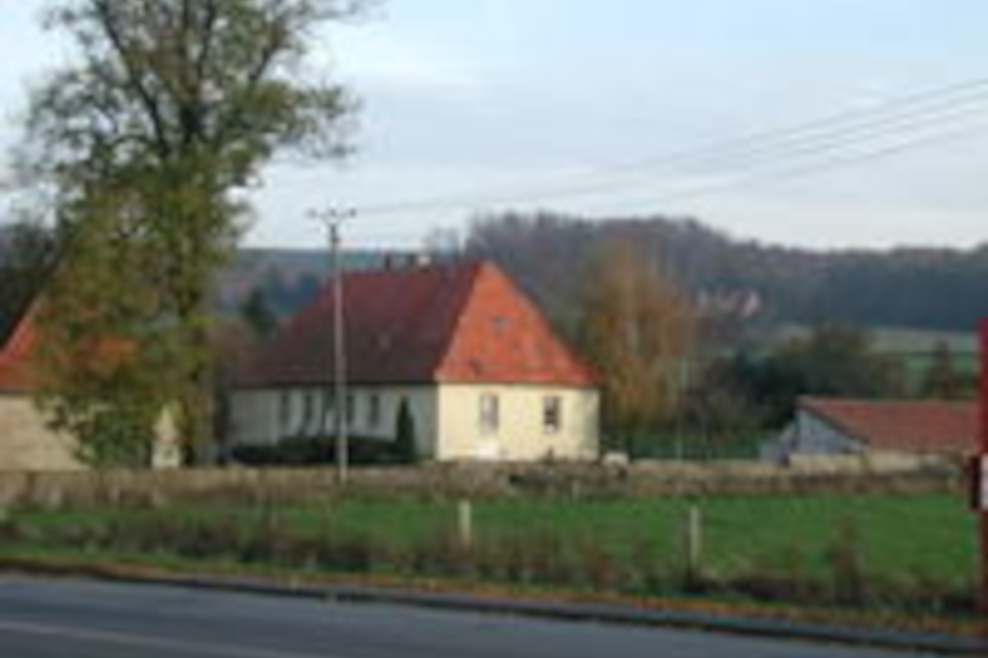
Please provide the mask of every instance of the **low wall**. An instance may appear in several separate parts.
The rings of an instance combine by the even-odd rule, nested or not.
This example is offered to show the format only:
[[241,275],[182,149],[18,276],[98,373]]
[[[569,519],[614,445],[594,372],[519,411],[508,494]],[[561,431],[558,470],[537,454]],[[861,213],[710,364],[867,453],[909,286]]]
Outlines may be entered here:
[[[801,495],[819,493],[942,493],[962,495],[966,486],[961,468],[943,464],[910,471],[876,469],[864,464],[832,464],[825,467],[782,467],[754,462],[719,462],[704,464],[676,462],[641,463],[606,466],[595,464],[513,465],[439,464],[410,468],[352,469],[345,488],[345,495],[376,497],[473,498],[523,496],[612,497],[646,497],[700,495]],[[259,469],[227,468],[160,471],[67,472],[53,473],[0,473],[0,505],[6,508],[25,506],[58,507],[106,504],[155,506],[180,502],[303,502],[326,499],[343,493],[332,469]]]

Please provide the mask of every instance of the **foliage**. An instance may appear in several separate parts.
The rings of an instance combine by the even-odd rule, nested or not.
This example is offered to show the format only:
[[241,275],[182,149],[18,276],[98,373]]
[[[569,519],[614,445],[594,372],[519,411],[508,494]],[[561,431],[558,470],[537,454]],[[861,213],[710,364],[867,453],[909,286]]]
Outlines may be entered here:
[[[299,466],[335,463],[336,451],[334,437],[289,437],[275,444],[238,444],[232,448],[231,456],[234,461],[248,465],[276,465]],[[350,463],[356,465],[380,465],[405,463],[405,457],[398,449],[394,441],[355,436],[350,436],[347,440],[348,458]]]
[[395,454],[400,463],[414,463],[418,459],[417,446],[417,439],[414,418],[407,400],[402,398],[396,419]]
[[270,338],[278,328],[278,319],[271,309],[264,293],[261,289],[255,287],[250,291],[240,307],[240,314],[258,337],[263,338]]
[[[336,0],[86,0],[58,3],[49,14],[48,26],[73,36],[78,47],[76,62],[50,77],[34,94],[21,164],[24,173],[55,190],[56,219],[70,227],[77,240],[64,252],[63,261],[85,260],[84,274],[95,257],[83,251],[83,233],[102,232],[117,243],[113,248],[151,274],[133,278],[134,270],[121,270],[102,292],[106,313],[93,313],[83,325],[52,332],[61,339],[76,341],[69,352],[118,328],[100,325],[101,319],[123,315],[113,300],[137,297],[147,290],[145,278],[154,279],[155,307],[149,320],[173,348],[170,360],[162,363],[184,439],[199,447],[206,442],[212,425],[208,303],[217,267],[227,260],[243,226],[246,207],[239,191],[256,181],[261,167],[276,152],[291,148],[320,158],[341,155],[340,118],[350,105],[340,88],[307,76],[304,66],[314,28],[353,9]],[[51,377],[51,393],[77,400],[91,393],[76,377]],[[58,304],[76,304],[67,285],[51,303],[49,327],[70,316]],[[114,212],[109,232],[100,227],[101,213]],[[156,391],[147,401],[160,403],[165,398]],[[120,199],[112,205],[101,202],[109,198]]]
[[936,345],[931,356],[931,360],[920,384],[920,391],[926,397],[949,400],[968,396],[976,392],[976,382],[959,371],[954,362],[954,357],[949,345],[943,341],[939,341]]
[[[47,287],[35,317],[41,337],[35,358],[40,374],[37,398],[55,429],[72,433],[78,440],[79,458],[95,467],[148,466],[157,426],[174,387],[168,378],[175,350],[169,330],[160,323],[160,295],[153,275],[140,252],[116,239],[119,216],[111,212],[97,216],[95,212],[86,230],[72,233],[68,236],[76,255],[60,262],[58,273]],[[117,284],[122,272],[131,273],[126,287]]]
[[806,336],[792,339],[763,358],[741,353],[720,362],[717,367],[718,376],[728,390],[732,390],[748,407],[756,410],[757,416],[765,426],[779,427],[792,417],[797,397],[803,395],[867,398],[895,398],[904,396],[906,379],[902,363],[895,358],[874,352],[867,333],[860,329],[836,325],[821,325]]
[[694,324],[691,306],[671,281],[649,266],[634,246],[627,243],[611,243],[603,247],[586,277],[580,332],[580,343],[584,352],[596,369],[601,382],[605,433],[627,435],[672,418],[680,405],[686,371],[686,362],[692,348]]
[[[633,241],[652,264],[659,264],[698,300],[703,294],[714,301],[704,311],[717,313],[717,323],[738,325],[751,331],[767,323],[818,324],[832,322],[862,326],[897,326],[972,332],[982,311],[988,272],[988,245],[968,250],[921,248],[886,250],[820,251],[772,245],[734,238],[696,220],[656,216],[635,218],[617,217],[583,218],[548,212],[528,214],[510,213],[481,217],[474,223],[465,243],[469,254],[493,258],[532,295],[560,326],[571,329],[579,314],[580,282],[596,244],[609,240]],[[745,300],[757,300],[746,308]]]

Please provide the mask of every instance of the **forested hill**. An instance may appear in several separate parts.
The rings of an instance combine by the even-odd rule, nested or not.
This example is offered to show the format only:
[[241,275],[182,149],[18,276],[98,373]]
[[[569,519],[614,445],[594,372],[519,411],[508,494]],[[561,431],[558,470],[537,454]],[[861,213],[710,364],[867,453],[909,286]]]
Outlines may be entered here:
[[[706,306],[743,309],[749,320],[764,324],[809,324],[832,320],[867,326],[888,326],[970,332],[980,317],[988,315],[988,245],[972,250],[926,249],[819,251],[776,246],[733,238],[695,221],[660,218],[596,221],[550,214],[493,216],[473,224],[465,246],[468,256],[494,258],[559,321],[566,324],[574,319],[583,274],[596,248],[608,239],[629,239]],[[253,288],[261,291],[277,316],[289,316],[314,295],[329,266],[325,251],[248,249],[221,275],[217,295],[220,307],[233,312]],[[18,250],[11,254],[10,231],[0,231],[0,269],[9,288],[21,277],[15,276]],[[383,252],[348,252],[344,264],[349,270],[378,266],[387,255]],[[18,309],[29,296],[0,286],[2,296]],[[38,277],[26,277],[36,286]]]
[[773,324],[837,321],[867,326],[894,326],[971,332],[980,316],[988,315],[988,244],[972,250],[926,249],[818,251],[769,245],[733,238],[695,221],[662,218],[592,221],[549,214],[506,215],[484,219],[474,225],[467,242],[468,253],[497,259],[562,322],[571,319],[583,269],[602,240],[617,238],[631,241],[706,305],[744,306],[753,319]]

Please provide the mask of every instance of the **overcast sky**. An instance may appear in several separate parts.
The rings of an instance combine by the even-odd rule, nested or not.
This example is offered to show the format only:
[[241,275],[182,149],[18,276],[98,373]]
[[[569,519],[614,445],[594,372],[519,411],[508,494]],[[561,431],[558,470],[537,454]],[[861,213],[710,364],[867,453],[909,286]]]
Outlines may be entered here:
[[[285,163],[268,168],[263,187],[254,193],[259,217],[247,240],[253,245],[318,246],[322,236],[306,210],[329,205],[367,208],[345,231],[350,243],[365,246],[413,246],[434,226],[465,226],[474,213],[490,210],[548,208],[591,216],[662,214],[696,217],[739,237],[812,246],[973,245],[987,241],[988,100],[973,98],[958,111],[924,114],[922,125],[889,120],[882,129],[880,113],[863,132],[841,133],[828,141],[783,145],[753,171],[745,157],[698,169],[669,165],[669,155],[696,153],[753,134],[768,134],[838,114],[877,112],[915,94],[988,78],[988,2],[965,0],[391,0],[359,21],[327,30],[316,63],[347,83],[363,103],[353,157],[345,164],[302,167]],[[0,28],[0,103],[9,121],[0,138],[11,143],[26,84],[43,70],[69,57],[67,48],[37,27],[42,0],[8,1]]]

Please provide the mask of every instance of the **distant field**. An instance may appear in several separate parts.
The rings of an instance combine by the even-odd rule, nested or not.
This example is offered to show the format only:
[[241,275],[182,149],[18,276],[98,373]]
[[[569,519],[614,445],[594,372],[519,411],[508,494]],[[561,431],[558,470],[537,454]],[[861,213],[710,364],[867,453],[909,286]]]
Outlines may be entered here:
[[[475,543],[482,545],[512,540],[514,546],[551,541],[567,550],[594,549],[619,562],[640,558],[645,552],[658,568],[672,572],[683,567],[683,527],[687,509],[697,504],[703,516],[703,561],[705,569],[718,578],[736,578],[755,573],[781,573],[795,578],[827,579],[834,569],[835,550],[853,551],[865,575],[895,581],[927,580],[955,588],[967,588],[975,581],[975,518],[958,497],[943,495],[817,495],[793,497],[735,497],[729,498],[586,501],[508,499],[474,504]],[[399,501],[379,502],[352,500],[325,506],[294,506],[265,511],[256,508],[223,506],[149,510],[105,510],[19,513],[16,518],[22,544],[47,545],[82,541],[80,537],[102,537],[110,531],[122,532],[162,522],[181,523],[187,533],[198,532],[197,528],[226,527],[231,534],[242,533],[262,523],[274,523],[295,535],[359,537],[397,553],[440,537],[455,537],[456,505],[450,502]]]

